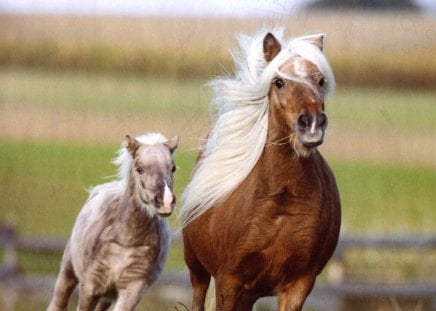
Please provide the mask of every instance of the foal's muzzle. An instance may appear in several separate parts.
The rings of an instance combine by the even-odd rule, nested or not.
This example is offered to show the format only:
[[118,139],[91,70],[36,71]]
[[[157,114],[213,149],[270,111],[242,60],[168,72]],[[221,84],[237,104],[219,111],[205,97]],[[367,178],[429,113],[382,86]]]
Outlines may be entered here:
[[156,210],[159,215],[163,217],[167,217],[171,215],[172,212],[176,202],[176,198],[171,189],[166,185],[165,186],[163,193],[159,195],[160,196],[155,199],[156,205]]
[[303,145],[307,148],[313,148],[319,146],[323,142],[325,130],[327,126],[328,122],[327,115],[323,112],[315,114],[309,113],[303,113],[297,116],[296,132],[301,143]]

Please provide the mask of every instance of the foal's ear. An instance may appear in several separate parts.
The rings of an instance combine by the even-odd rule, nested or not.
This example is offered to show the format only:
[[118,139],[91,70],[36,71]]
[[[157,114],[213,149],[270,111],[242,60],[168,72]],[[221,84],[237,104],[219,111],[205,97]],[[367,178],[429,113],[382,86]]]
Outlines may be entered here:
[[263,48],[264,56],[266,61],[269,62],[277,56],[281,50],[281,46],[277,39],[275,38],[273,34],[269,33],[268,32],[263,41]]
[[164,145],[167,146],[170,150],[172,154],[178,146],[179,141],[179,137],[177,136],[174,137],[170,139],[166,142],[165,141]]
[[138,141],[134,138],[132,138],[128,135],[125,136],[127,144],[126,148],[131,155],[134,159],[136,152],[140,145],[139,141]]
[[325,33],[320,33],[322,34],[317,34],[304,37],[301,39],[308,41],[317,47],[322,51],[323,51]]

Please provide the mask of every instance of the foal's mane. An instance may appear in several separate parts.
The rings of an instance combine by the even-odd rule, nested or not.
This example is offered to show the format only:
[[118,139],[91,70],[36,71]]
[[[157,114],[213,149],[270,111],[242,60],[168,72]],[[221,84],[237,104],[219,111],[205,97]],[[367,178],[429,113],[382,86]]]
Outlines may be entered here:
[[[303,37],[294,39],[285,44],[282,37],[283,29],[277,29],[271,31],[281,44],[282,48],[279,54],[269,63],[265,60],[263,49],[263,40],[268,31],[264,30],[252,37],[239,35],[240,50],[232,54],[236,67],[236,75],[218,78],[210,82],[214,92],[214,97],[212,103],[218,107],[218,114],[213,128],[206,142],[201,148],[203,155],[190,182],[183,193],[183,204],[180,210],[180,218],[184,226],[220,201],[228,197],[250,173],[256,164],[263,151],[266,142],[268,126],[268,93],[273,77],[279,73],[279,66],[292,56],[299,55],[314,63],[324,75],[329,83],[326,89],[327,94],[334,86],[334,80],[332,72],[322,52],[307,40],[302,41]],[[284,77],[288,79],[293,77]]]
[[[113,161],[114,164],[118,166],[118,172],[117,176],[119,181],[124,188],[127,184],[130,173],[131,167],[133,161],[132,157],[127,149],[125,142],[122,147],[118,151],[118,155]],[[146,145],[150,145],[161,144],[167,141],[166,137],[159,133],[148,133],[134,138],[140,143]]]

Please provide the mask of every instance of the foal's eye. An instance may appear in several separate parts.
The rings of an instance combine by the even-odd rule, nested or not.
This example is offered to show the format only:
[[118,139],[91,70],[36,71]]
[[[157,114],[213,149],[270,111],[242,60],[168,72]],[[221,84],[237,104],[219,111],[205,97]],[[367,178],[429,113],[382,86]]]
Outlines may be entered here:
[[174,166],[176,165],[172,166],[171,171],[173,174],[176,170],[176,166]]
[[283,80],[284,79],[278,78],[273,81],[273,82],[278,89],[279,87],[279,89],[283,87],[285,83]]
[[325,83],[325,78],[321,78],[318,83],[320,87],[323,87]]
[[135,169],[137,173],[142,174],[144,173],[144,169],[142,167],[138,167]]

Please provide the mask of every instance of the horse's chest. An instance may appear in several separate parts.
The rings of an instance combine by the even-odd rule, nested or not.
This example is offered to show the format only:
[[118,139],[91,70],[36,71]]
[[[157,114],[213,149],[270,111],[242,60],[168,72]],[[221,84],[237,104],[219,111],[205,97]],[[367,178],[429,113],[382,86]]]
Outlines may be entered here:
[[113,276],[118,276],[129,267],[136,263],[143,262],[140,259],[145,257],[150,248],[148,246],[134,247],[125,247],[115,243],[112,243],[110,246],[108,260],[107,264]]

